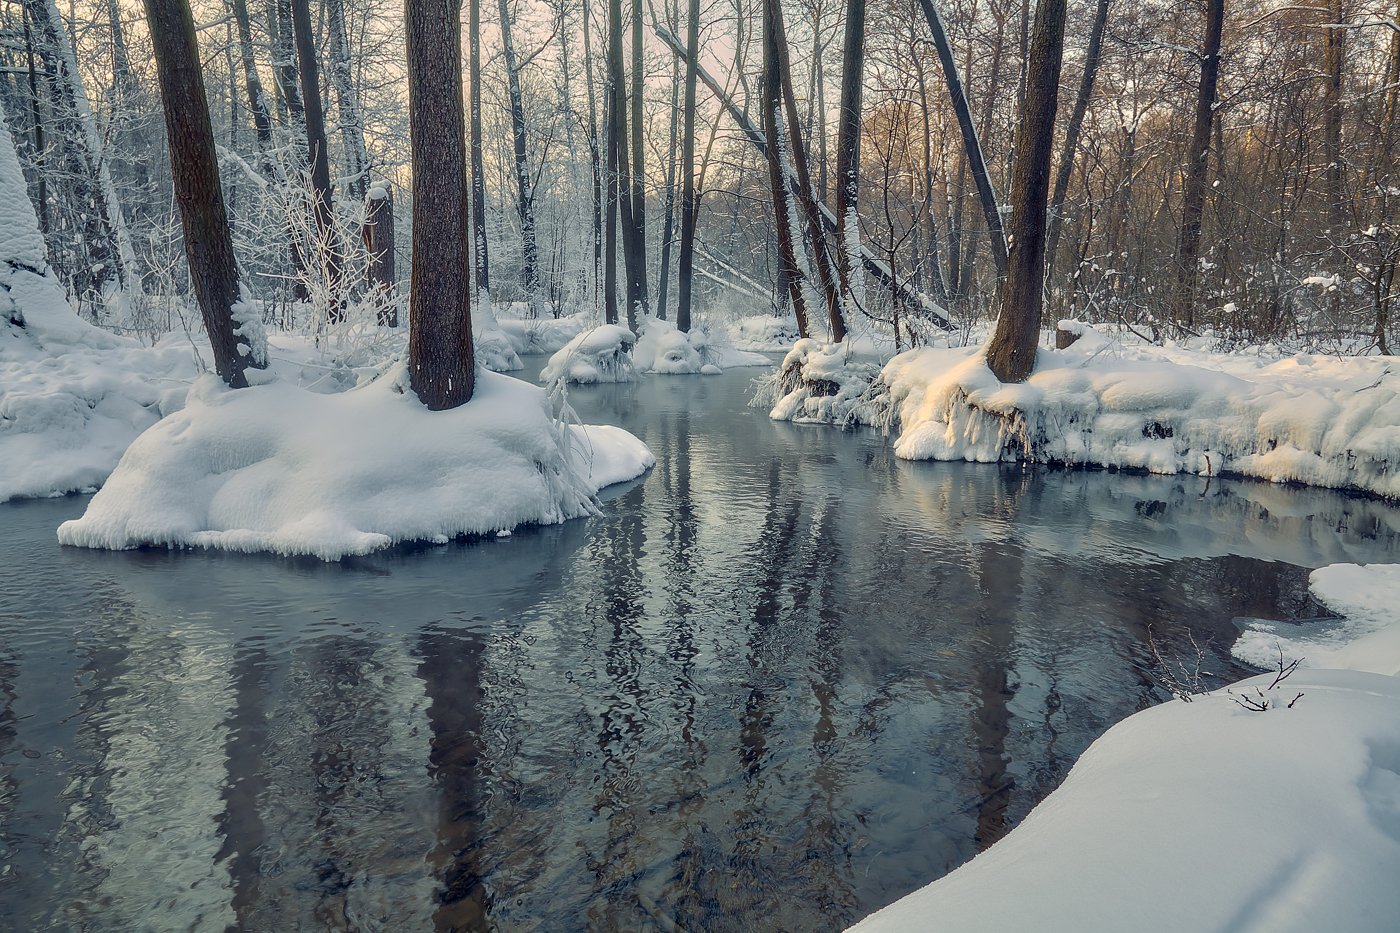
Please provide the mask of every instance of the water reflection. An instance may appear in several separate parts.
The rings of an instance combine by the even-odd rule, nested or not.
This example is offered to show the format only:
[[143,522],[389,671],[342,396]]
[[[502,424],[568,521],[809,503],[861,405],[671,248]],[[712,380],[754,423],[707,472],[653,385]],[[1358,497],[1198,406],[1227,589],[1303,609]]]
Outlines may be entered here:
[[337,565],[198,553],[105,554],[56,548],[52,529],[83,507],[80,499],[9,504],[0,511],[0,914],[17,928],[153,929],[830,929],[883,905],[993,843],[1059,782],[1084,746],[1111,723],[1161,698],[1149,675],[1148,632],[1169,653],[1208,643],[1213,674],[1237,675],[1227,656],[1235,616],[1306,617],[1306,568],[1330,561],[1394,559],[1400,523],[1395,509],[1330,493],[1198,480],[897,462],[879,437],[773,423],[745,407],[745,376],[577,390],[572,401],[589,419],[622,422],[648,440],[659,464],[644,480],[612,493],[603,517],[495,540],[399,550]]

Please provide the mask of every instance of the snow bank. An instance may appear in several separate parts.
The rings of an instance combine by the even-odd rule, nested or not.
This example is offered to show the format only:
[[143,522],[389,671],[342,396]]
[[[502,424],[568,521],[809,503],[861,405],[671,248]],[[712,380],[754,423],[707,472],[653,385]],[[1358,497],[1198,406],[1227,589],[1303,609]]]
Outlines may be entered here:
[[[511,313],[501,313],[497,315],[498,325],[510,341],[517,354],[540,354],[557,352],[589,327],[589,314],[583,313],[557,318],[537,318],[519,317]],[[523,303],[515,303],[527,310],[528,306]]]
[[522,369],[523,365],[513,340],[501,326],[494,312],[489,296],[483,292],[480,300],[474,303],[471,308],[474,357],[477,364],[495,372],[510,372]]
[[794,344],[773,376],[761,383],[754,404],[771,407],[770,418],[804,423],[827,423],[831,424],[876,423],[880,420],[875,408],[880,402],[877,377],[890,354],[867,340],[850,340],[837,344],[822,343],[806,337]]
[[1280,650],[1287,661],[1297,659],[1306,667],[1341,668],[1400,676],[1400,564],[1371,565],[1335,564],[1313,571],[1309,581],[1311,592],[1322,603],[1345,618],[1298,624],[1252,620],[1232,648],[1233,654],[1244,662],[1265,668],[1277,666]]
[[[1264,713],[1243,709],[1225,690],[1148,709],[1113,727],[1084,753],[1060,789],[1046,799],[1007,837],[952,874],[878,912],[852,928],[860,933],[942,930],[973,931],[1196,931],[1261,930],[1279,933],[1325,930],[1340,933],[1394,929],[1400,914],[1400,679],[1349,671],[1304,671],[1266,693],[1272,704]],[[1269,687],[1273,674],[1235,685],[1234,692]]]
[[[1324,357],[1301,354],[1276,360],[1182,348],[1114,345],[1085,324],[1083,337],[1067,350],[1040,350],[1035,372],[1025,384],[1003,385],[990,373],[981,348],[919,349],[896,355],[861,392],[856,372],[846,372],[836,402],[812,402],[799,398],[774,408],[773,417],[799,420],[851,420],[902,429],[894,451],[903,458],[989,462],[1023,460],[1146,470],[1155,473],[1223,474],[1362,491],[1391,498],[1400,497],[1400,366],[1396,357]],[[803,381],[812,381],[803,362]]]
[[314,555],[327,560],[374,551],[399,541],[434,540],[506,530],[525,523],[551,524],[595,512],[594,495],[601,485],[637,476],[655,461],[643,443],[620,429],[566,428],[551,416],[542,391],[510,377],[481,372],[473,401],[449,412],[429,412],[407,388],[406,371],[401,364],[365,387],[334,395],[315,394],[282,381],[231,391],[212,375],[200,376],[183,411],[165,419],[135,441],[81,518],[64,523],[57,532],[61,544],[118,549],[144,545],[208,547],[235,551]]
[[707,330],[702,327],[694,328],[687,333],[681,333],[671,322],[654,318],[646,318],[640,327],[637,342],[632,354],[634,364],[640,372],[663,374],[720,374],[726,367],[769,366],[773,362],[761,353],[746,351],[713,343]]
[[636,342],[636,337],[625,326],[604,324],[578,334],[554,354],[541,372],[540,382],[547,384],[559,381],[582,384],[628,382],[634,379],[636,370],[630,352]]

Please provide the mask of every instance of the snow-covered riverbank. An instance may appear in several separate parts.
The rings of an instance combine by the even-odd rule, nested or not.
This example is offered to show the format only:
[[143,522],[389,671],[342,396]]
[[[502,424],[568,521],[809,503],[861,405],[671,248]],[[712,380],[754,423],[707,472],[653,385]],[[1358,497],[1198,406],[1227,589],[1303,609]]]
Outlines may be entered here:
[[1007,837],[960,869],[863,920],[852,931],[879,933],[934,930],[1141,931],[1380,931],[1400,925],[1400,921],[1400,679],[1370,671],[1400,671],[1400,566],[1337,565],[1313,572],[1313,592],[1347,617],[1346,625],[1282,643],[1285,660],[1301,647],[1320,648],[1326,668],[1303,667],[1279,682],[1277,672],[1143,711],[1112,728],[1085,752],[1064,782]]

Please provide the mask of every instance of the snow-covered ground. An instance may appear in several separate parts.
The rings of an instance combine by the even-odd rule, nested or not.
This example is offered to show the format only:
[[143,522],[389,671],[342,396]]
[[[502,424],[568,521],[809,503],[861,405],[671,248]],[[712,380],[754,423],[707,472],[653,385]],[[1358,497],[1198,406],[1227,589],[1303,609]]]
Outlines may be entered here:
[[771,366],[773,361],[763,354],[714,343],[706,330],[699,327],[683,334],[670,322],[654,318],[646,318],[639,327],[640,333],[632,354],[635,366],[641,372],[671,375],[700,374],[717,374],[731,367]]
[[497,309],[496,318],[499,326],[507,336],[517,354],[540,354],[557,352],[591,325],[589,313],[584,312],[558,318],[533,318],[522,316],[527,307],[522,301],[505,310]]
[[1301,668],[1279,683],[1275,672],[1138,713],[1109,730],[1084,753],[1063,784],[1004,839],[956,871],[865,919],[851,930],[870,933],[940,930],[977,931],[1270,931],[1381,931],[1400,927],[1400,678],[1370,672],[1400,670],[1400,566],[1335,565],[1315,572],[1311,583],[1317,596],[1347,616],[1347,626],[1312,644],[1290,643],[1320,653],[1329,669]]
[[1035,372],[1024,385],[1003,385],[989,372],[982,347],[924,348],[895,355],[872,380],[869,361],[834,349],[797,345],[787,363],[801,374],[782,385],[770,413],[781,420],[869,423],[899,432],[894,451],[903,458],[988,462],[1022,460],[1207,475],[1236,475],[1359,491],[1400,498],[1400,359],[1389,357],[1268,356],[1220,353],[1171,345],[1163,347],[1108,338],[1083,325],[1084,337],[1067,350],[1040,350]]
[[729,343],[736,348],[765,353],[785,352],[801,338],[794,318],[771,315],[753,315],[732,320],[726,328]]
[[629,382],[635,378],[636,369],[630,353],[636,342],[636,336],[624,326],[604,324],[582,331],[554,353],[540,374],[540,381],[545,384],[560,382],[585,384]]
[[549,524],[595,513],[594,494],[603,486],[640,476],[655,460],[642,442],[618,428],[569,426],[555,419],[542,390],[507,376],[482,371],[471,403],[446,412],[430,412],[407,387],[406,369],[400,363],[366,386],[333,395],[316,394],[272,376],[266,384],[231,391],[212,375],[199,377],[183,409],[139,436],[81,518],[64,523],[58,531],[61,544],[117,549],[148,545],[316,555],[327,560],[367,553],[401,541],[445,541],[456,536],[507,531],[521,524]]

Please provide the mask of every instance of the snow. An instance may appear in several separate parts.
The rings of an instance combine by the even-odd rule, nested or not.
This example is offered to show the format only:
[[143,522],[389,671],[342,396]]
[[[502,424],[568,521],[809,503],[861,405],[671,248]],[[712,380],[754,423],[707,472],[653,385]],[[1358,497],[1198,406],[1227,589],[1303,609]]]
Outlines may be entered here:
[[581,332],[553,354],[541,373],[540,381],[545,384],[560,382],[585,384],[629,382],[635,378],[635,367],[629,353],[637,341],[635,335],[624,326],[604,324]]
[[512,304],[506,313],[497,312],[498,323],[518,354],[536,354],[557,352],[590,326],[588,313],[582,313],[556,318],[534,318],[520,315],[528,312],[528,303],[518,302]]
[[953,873],[865,919],[851,929],[860,933],[898,933],[936,929],[967,931],[1228,931],[1374,931],[1393,928],[1400,913],[1400,680],[1369,673],[1311,670],[1297,673],[1271,691],[1272,673],[1235,685],[1235,694],[1258,688],[1273,702],[1264,713],[1243,708],[1224,690],[1147,709],[1114,726],[1085,752],[1064,783],[1005,838]]
[[772,361],[764,354],[713,344],[708,333],[704,328],[694,328],[687,333],[681,333],[671,322],[649,317],[644,319],[639,328],[640,332],[632,354],[635,367],[641,372],[672,375],[693,374],[715,375],[721,373],[725,367],[770,366]]
[[754,315],[737,319],[730,323],[727,329],[729,341],[736,348],[767,353],[786,352],[800,337],[795,319],[770,315]]
[[[1394,357],[1329,357],[1301,354],[1271,359],[1261,355],[1220,353],[1178,346],[1130,345],[1083,325],[1083,337],[1067,350],[1040,350],[1034,373],[1025,384],[1003,385],[987,368],[982,347],[924,348],[898,354],[864,385],[865,368],[845,367],[834,402],[778,396],[773,418],[864,423],[902,431],[893,447],[900,458],[986,462],[1021,460],[1142,470],[1164,474],[1232,475],[1361,491],[1389,498],[1400,497],[1400,362]],[[812,381],[803,362],[803,381]]]
[[147,430],[131,446],[81,518],[62,524],[57,534],[62,544],[117,550],[149,545],[315,556],[328,560],[368,553],[399,542],[491,534],[525,524],[549,524],[596,513],[594,494],[604,485],[638,476],[655,462],[643,443],[619,428],[567,427],[552,416],[542,390],[506,376],[481,371],[473,401],[447,412],[429,412],[408,389],[405,366],[397,364],[371,383],[344,393],[321,395],[280,380],[232,391],[211,374],[199,377],[184,409]]
[[1274,667],[1281,653],[1287,661],[1297,659],[1305,667],[1344,668],[1400,677],[1400,564],[1363,566],[1348,563],[1330,565],[1311,572],[1309,586],[1317,600],[1344,618],[1300,625],[1252,620],[1231,649],[1236,657],[1258,667]]
[[522,369],[523,365],[513,340],[501,326],[495,314],[489,293],[483,291],[471,307],[473,342],[476,363],[494,372],[510,372]]
[[796,342],[781,363],[776,374],[761,386],[755,404],[772,406],[770,415],[773,419],[807,423],[876,423],[871,405],[876,401],[878,389],[873,393],[882,366],[891,354],[886,349],[868,339],[851,338],[835,345],[807,338]]

